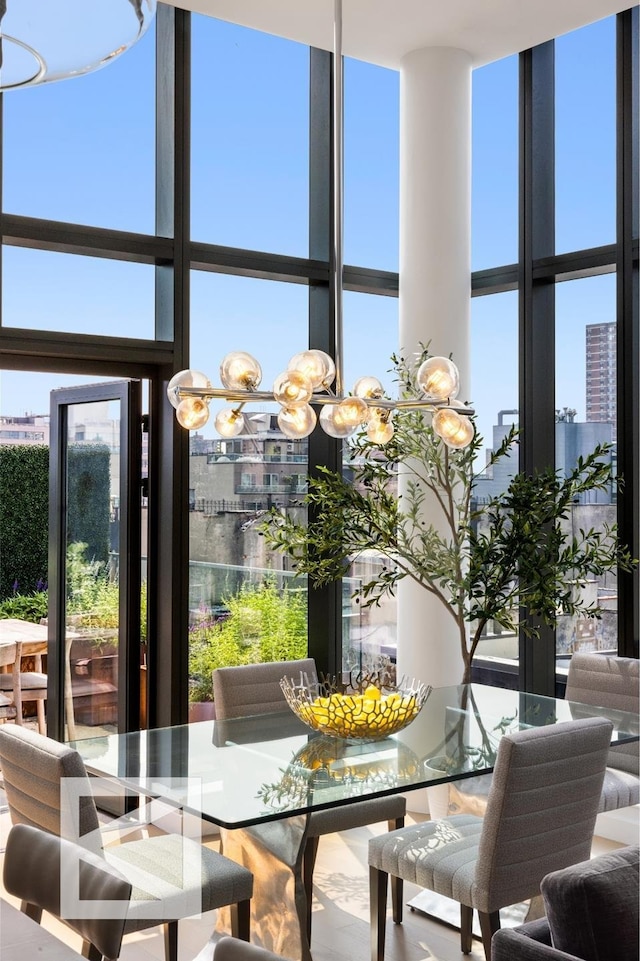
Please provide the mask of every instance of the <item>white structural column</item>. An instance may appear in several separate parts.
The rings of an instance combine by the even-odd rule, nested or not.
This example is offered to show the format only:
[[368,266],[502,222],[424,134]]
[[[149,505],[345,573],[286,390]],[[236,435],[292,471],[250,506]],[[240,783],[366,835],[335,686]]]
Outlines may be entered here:
[[[471,94],[471,58],[465,51],[441,47],[413,51],[405,56],[401,69],[400,134],[400,296],[399,347],[405,354],[416,350],[420,342],[431,342],[431,353],[452,357],[461,371],[460,400],[468,399],[470,283]],[[463,668],[455,622],[439,601],[407,577],[400,582],[398,592],[398,671],[438,686],[460,682]],[[425,508],[425,521],[434,520],[437,514]]]

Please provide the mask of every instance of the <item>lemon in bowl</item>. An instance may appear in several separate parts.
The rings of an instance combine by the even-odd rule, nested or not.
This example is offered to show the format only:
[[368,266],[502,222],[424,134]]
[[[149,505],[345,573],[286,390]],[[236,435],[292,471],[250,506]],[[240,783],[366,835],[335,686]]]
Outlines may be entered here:
[[375,740],[384,738],[406,727],[418,715],[432,689],[419,681],[413,680],[408,683],[404,677],[397,686],[390,687],[375,683],[368,677],[354,683],[352,679],[346,684],[333,678],[316,681],[301,680],[297,682],[285,676],[280,683],[288,705],[299,718],[313,730],[338,738],[361,740]]

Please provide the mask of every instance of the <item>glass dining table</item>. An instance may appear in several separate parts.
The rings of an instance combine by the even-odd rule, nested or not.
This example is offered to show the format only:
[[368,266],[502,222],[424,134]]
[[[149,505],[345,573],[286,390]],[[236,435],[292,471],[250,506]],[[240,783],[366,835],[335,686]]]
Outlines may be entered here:
[[[433,689],[418,717],[398,733],[377,742],[347,741],[313,732],[287,708],[279,713],[222,721],[206,721],[160,729],[85,739],[71,743],[81,754],[89,773],[118,783],[137,795],[162,799],[220,827],[224,853],[252,869],[255,878],[252,908],[252,940],[286,957],[311,961],[305,930],[306,907],[301,875],[301,855],[309,813],[374,797],[407,792],[491,773],[500,739],[505,733],[591,716],[607,717],[613,722],[612,744],[639,740],[638,715],[484,685],[464,685]],[[222,910],[215,927],[224,931],[227,920]]]

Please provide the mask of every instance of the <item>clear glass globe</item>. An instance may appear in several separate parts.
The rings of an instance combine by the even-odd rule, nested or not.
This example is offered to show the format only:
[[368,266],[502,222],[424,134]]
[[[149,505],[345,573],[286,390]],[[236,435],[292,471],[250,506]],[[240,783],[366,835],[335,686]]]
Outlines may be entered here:
[[347,424],[357,427],[369,419],[369,407],[364,400],[359,397],[348,397],[341,401],[338,407],[342,420]]
[[456,411],[442,408],[433,415],[432,424],[434,430],[447,446],[454,449],[462,449],[468,446],[473,439],[474,433],[473,425],[469,417]]
[[177,392],[177,388],[181,387],[196,388],[207,388],[211,387],[210,381],[205,374],[199,371],[190,369],[185,369],[175,374],[171,379],[167,387],[167,397],[174,408],[177,409],[182,399]]
[[276,401],[285,407],[293,407],[308,404],[313,394],[311,383],[307,376],[297,370],[287,370],[279,375],[273,383],[273,393]]
[[382,383],[375,377],[366,375],[358,379],[354,385],[353,389],[353,393],[356,397],[368,399],[375,399],[383,396],[384,390]]
[[338,439],[343,439],[353,434],[357,428],[357,424],[353,423],[348,423],[343,417],[340,409],[341,405],[326,405],[322,407],[319,418],[321,427],[328,435]]
[[287,366],[287,370],[295,370],[303,374],[311,382],[312,390],[327,389],[332,385],[336,374],[335,364],[332,358],[326,353],[317,349],[309,349],[293,356]]
[[431,357],[422,363],[418,370],[416,377],[417,384],[427,401],[441,402],[457,396],[459,389],[459,373],[455,364],[446,357]]
[[223,437],[230,438],[237,436],[243,431],[245,425],[243,413],[233,408],[225,408],[216,415],[214,423],[216,431]]
[[317,419],[315,412],[312,407],[308,405],[291,408],[283,408],[279,413],[277,418],[280,429],[284,435],[293,439],[302,438],[311,434],[316,425]]
[[262,370],[258,361],[248,353],[241,351],[234,351],[225,356],[220,365],[220,376],[223,385],[231,390],[256,390],[260,384],[262,377]]
[[176,417],[181,426],[188,430],[195,430],[200,428],[206,424],[209,418],[209,407],[207,401],[197,397],[186,397],[179,404],[176,411]]
[[383,445],[389,442],[392,438],[395,432],[391,417],[390,412],[378,410],[371,414],[367,427],[367,437],[373,444]]

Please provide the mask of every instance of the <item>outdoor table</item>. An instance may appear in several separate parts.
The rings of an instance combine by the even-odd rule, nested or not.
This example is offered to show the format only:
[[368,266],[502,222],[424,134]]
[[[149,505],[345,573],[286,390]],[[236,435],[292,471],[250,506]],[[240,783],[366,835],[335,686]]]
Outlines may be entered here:
[[[301,879],[300,855],[309,813],[373,797],[405,792],[491,772],[502,733],[589,716],[608,717],[614,724],[612,744],[639,740],[638,715],[482,685],[467,685],[434,689],[418,717],[405,730],[383,740],[371,742],[345,741],[313,733],[287,708],[281,713],[221,721],[212,721],[82,740],[75,743],[90,773],[121,783],[137,794],[164,799],[221,827],[224,853],[252,869],[255,879],[252,907],[252,939],[289,958],[311,959],[305,932],[305,897]],[[225,929],[225,911],[219,913],[217,930]],[[184,781],[197,778],[198,791]]]

